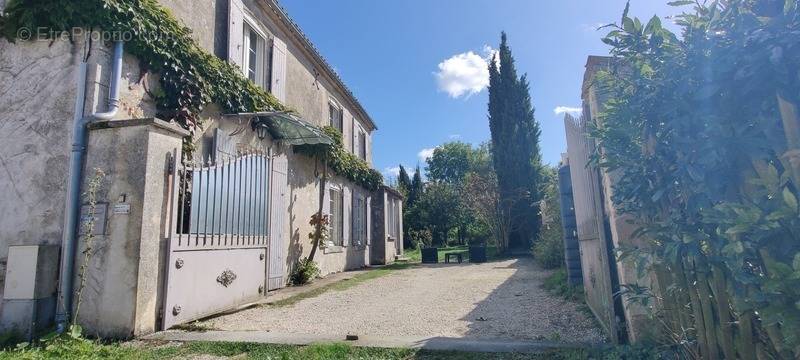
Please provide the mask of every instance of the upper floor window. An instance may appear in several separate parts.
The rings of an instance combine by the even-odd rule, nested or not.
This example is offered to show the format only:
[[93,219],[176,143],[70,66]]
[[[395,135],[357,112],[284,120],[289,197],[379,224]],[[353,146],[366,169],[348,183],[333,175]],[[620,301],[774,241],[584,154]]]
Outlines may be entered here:
[[366,134],[363,130],[359,129],[358,128],[357,141],[357,155],[360,159],[365,160],[367,159],[367,143]]
[[335,104],[329,102],[329,125],[337,129],[341,133],[343,133],[343,110]]
[[267,46],[267,38],[253,26],[245,21],[243,33],[243,44],[242,69],[245,76],[256,84],[267,90],[270,90],[270,47]]

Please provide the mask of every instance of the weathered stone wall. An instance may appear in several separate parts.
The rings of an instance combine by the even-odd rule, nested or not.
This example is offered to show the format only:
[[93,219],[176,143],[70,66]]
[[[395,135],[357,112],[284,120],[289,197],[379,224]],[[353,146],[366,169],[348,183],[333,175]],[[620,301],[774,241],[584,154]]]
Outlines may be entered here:
[[23,42],[12,44],[0,38],[0,141],[3,145],[0,155],[0,293],[3,289],[2,282],[4,277],[8,245],[60,244],[65,200],[66,177],[70,147],[75,97],[75,79],[79,61],[80,47],[66,42]]

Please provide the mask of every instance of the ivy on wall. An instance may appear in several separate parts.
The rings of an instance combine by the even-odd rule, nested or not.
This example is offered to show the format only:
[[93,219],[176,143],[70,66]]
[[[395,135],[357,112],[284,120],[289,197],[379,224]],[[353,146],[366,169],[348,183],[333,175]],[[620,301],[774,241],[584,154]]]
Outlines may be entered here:
[[[44,28],[51,33],[68,32],[75,28],[98,28],[111,33],[126,41],[126,51],[138,59],[143,70],[159,74],[161,89],[153,93],[160,118],[173,120],[193,133],[201,123],[200,114],[209,103],[217,104],[227,113],[288,110],[276,98],[243,76],[240,69],[205,51],[191,37],[191,29],[184,26],[154,0],[9,0],[0,18],[0,35],[12,42]],[[367,163],[348,154],[340,145],[324,148],[333,170],[358,184],[368,188],[375,188],[382,180],[381,174],[370,168]]]
[[295,146],[296,152],[321,159],[337,174],[364,187],[369,190],[373,191],[378,189],[383,183],[383,178],[381,173],[369,167],[367,163],[346,150],[343,145],[342,136],[338,130],[330,126],[326,126],[322,130],[335,141],[332,145],[320,144]]

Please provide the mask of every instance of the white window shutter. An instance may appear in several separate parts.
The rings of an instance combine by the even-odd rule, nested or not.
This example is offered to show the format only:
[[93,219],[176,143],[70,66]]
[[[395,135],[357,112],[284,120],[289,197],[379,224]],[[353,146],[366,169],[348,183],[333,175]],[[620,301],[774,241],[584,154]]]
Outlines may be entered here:
[[366,214],[365,213],[366,219],[365,218],[366,225],[365,223],[366,229],[366,237],[365,241],[366,245],[370,245],[371,243],[371,227],[372,223],[371,214],[372,214],[371,207],[371,196],[366,196],[365,200]]
[[271,93],[280,101],[285,103],[286,93],[286,66],[287,46],[283,41],[275,37],[273,40],[272,63],[272,74]]
[[228,59],[229,63],[243,67],[243,54],[244,50],[243,46],[244,34],[244,6],[241,0],[229,0],[228,25]]
[[352,194],[351,193],[349,188],[343,186],[342,193],[342,237],[343,235],[342,244],[345,247],[349,245],[352,238],[352,233],[347,225],[351,224],[352,206],[350,206],[350,211],[348,211],[348,206],[344,205],[352,202],[348,201]]

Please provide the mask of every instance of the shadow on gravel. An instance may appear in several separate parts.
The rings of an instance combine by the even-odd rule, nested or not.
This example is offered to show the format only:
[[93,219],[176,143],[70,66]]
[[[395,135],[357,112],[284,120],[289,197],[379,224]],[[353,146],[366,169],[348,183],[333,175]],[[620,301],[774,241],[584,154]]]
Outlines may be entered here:
[[575,304],[548,293],[541,286],[549,271],[541,269],[530,257],[521,257],[505,265],[496,265],[492,269],[501,270],[513,269],[514,273],[482,300],[476,303],[474,309],[460,320],[468,322],[468,329],[464,339],[487,339],[496,338],[505,341],[531,341],[544,344],[548,343],[559,344],[593,345],[605,343],[605,336],[592,320],[578,310]]

